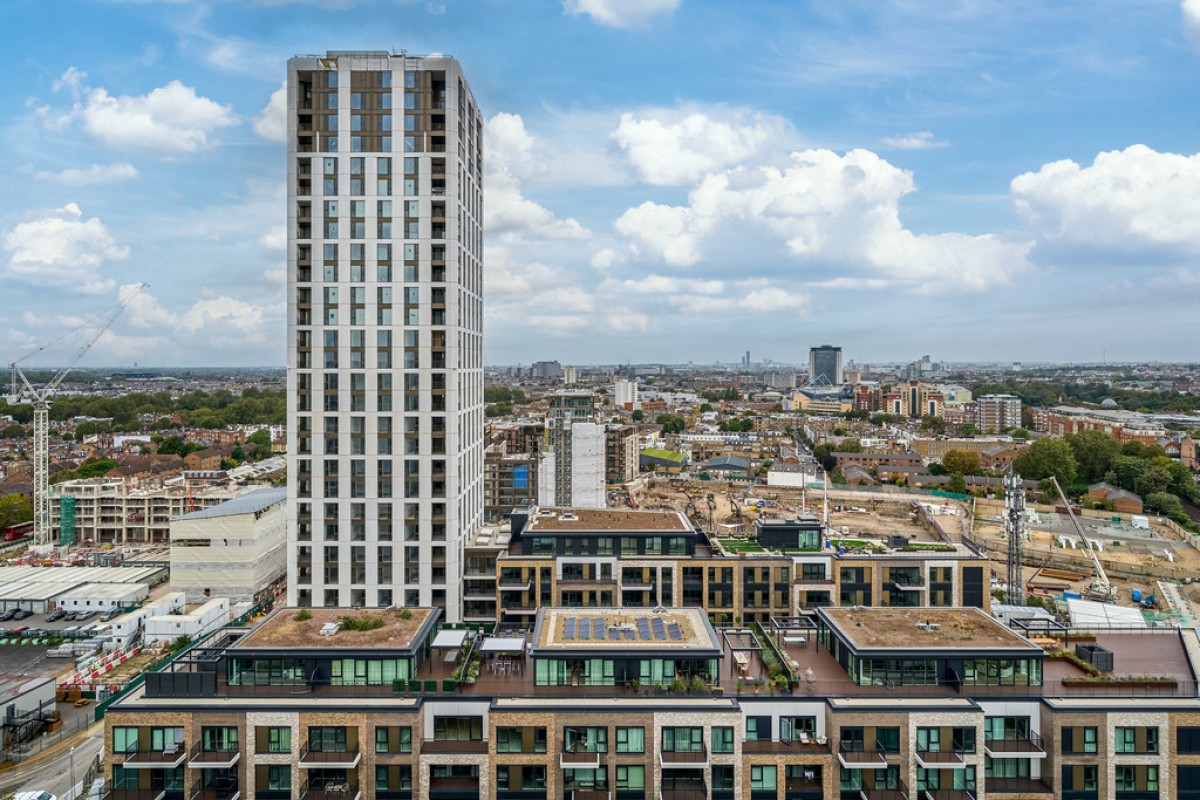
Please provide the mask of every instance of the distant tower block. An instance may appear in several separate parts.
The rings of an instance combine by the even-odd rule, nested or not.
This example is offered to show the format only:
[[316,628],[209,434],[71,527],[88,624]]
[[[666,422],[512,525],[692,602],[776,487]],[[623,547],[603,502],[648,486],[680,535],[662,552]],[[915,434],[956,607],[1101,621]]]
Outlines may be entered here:
[[1007,539],[1007,596],[1009,604],[1024,605],[1024,587],[1022,571],[1022,549],[1025,536],[1025,497],[1020,476],[1009,471],[1004,477],[1005,501],[1004,532]]

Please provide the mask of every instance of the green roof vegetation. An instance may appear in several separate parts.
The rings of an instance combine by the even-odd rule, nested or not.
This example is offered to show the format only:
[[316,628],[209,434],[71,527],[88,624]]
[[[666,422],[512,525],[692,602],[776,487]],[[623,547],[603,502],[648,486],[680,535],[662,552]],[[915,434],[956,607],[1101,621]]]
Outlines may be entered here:
[[764,552],[764,548],[754,541],[734,539],[717,539],[723,548],[732,552]]
[[648,448],[641,451],[641,455],[656,458],[663,460],[675,462],[682,462],[685,458],[685,454],[660,448]]

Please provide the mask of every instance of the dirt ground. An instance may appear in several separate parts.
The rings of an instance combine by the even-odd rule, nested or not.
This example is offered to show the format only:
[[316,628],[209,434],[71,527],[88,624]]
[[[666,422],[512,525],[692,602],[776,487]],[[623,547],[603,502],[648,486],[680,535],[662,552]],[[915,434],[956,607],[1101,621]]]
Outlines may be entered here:
[[[665,481],[655,481],[635,496],[637,507],[643,509],[666,509],[684,511],[697,525],[710,532],[725,534],[739,529],[748,534],[752,529],[757,518],[792,518],[803,513],[823,518],[822,494],[819,490],[805,491],[790,488],[730,485],[726,483],[695,481],[674,487]],[[916,540],[932,541],[935,537],[918,524],[910,502],[864,493],[852,500],[831,499],[830,525],[834,532],[874,537],[904,535]],[[938,511],[948,511],[940,520],[947,531],[957,531],[967,516],[966,508],[955,502],[943,504],[938,500]],[[764,506],[746,505],[748,501],[763,501]]]

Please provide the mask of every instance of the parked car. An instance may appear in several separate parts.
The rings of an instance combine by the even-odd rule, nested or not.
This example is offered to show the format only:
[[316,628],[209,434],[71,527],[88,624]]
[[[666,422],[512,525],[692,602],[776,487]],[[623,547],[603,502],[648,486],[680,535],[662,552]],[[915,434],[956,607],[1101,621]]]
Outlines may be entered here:
[[11,608],[0,614],[0,621],[10,621],[16,618],[16,614],[21,610],[17,608]]
[[25,632],[29,630],[29,626],[19,626],[10,630],[9,633],[10,636],[24,636]]
[[14,617],[15,620],[22,620],[32,616],[32,612],[24,609],[18,609],[17,613]]
[[98,611],[86,611],[77,613],[74,617],[74,620],[79,621],[83,621],[91,618],[97,615]]
[[69,613],[61,609],[57,609],[49,614],[46,619],[47,622],[54,622],[66,618]]
[[115,618],[123,613],[123,609],[119,607],[115,607],[105,612],[101,617],[101,622],[107,622]]

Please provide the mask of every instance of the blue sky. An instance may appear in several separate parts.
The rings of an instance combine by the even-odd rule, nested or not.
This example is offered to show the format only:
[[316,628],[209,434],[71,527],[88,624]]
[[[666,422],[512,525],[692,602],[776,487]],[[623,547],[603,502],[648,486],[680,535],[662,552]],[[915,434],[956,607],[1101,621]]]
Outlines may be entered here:
[[833,341],[858,361],[908,360],[926,353],[947,360],[1195,360],[1200,296],[1200,0],[737,0],[208,0],[6,0],[0,7],[7,48],[0,122],[0,298],[0,362],[18,357],[126,296],[130,307],[85,363],[113,365],[282,365],[284,354],[284,151],[279,90],[288,56],[334,49],[401,49],[452,54],[461,61],[486,117],[486,359],[488,363],[736,360],[748,348],[756,359],[803,362],[809,345]]

